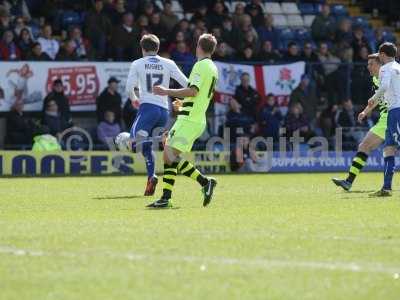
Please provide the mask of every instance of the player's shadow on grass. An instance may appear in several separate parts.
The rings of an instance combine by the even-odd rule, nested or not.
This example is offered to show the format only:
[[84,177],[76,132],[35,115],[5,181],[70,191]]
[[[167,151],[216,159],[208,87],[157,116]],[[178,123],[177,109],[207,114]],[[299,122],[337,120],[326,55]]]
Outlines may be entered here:
[[125,196],[109,196],[95,197],[92,199],[97,200],[111,200],[128,199],[136,199],[143,198],[146,196],[140,195],[127,195]]
[[350,194],[359,194],[372,193],[377,191],[375,190],[354,190],[347,193]]

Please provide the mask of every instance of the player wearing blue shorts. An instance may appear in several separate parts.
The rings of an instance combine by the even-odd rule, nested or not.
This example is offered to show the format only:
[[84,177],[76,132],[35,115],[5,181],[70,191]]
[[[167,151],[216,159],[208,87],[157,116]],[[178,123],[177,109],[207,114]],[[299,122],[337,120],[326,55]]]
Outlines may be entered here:
[[157,55],[160,43],[159,39],[153,34],[143,35],[140,44],[142,49],[143,57],[132,62],[129,73],[126,86],[126,90],[131,100],[140,102],[139,111],[130,131],[131,146],[132,150],[136,151],[140,149],[145,159],[148,178],[145,192],[145,196],[150,196],[154,194],[158,180],[155,174],[155,162],[154,153],[152,149],[154,134],[158,136],[167,124],[169,113],[169,104],[167,96],[154,95],[153,90],[153,86],[161,86],[169,88],[171,78],[175,79],[182,87],[186,87],[189,81],[172,60],[161,57]]

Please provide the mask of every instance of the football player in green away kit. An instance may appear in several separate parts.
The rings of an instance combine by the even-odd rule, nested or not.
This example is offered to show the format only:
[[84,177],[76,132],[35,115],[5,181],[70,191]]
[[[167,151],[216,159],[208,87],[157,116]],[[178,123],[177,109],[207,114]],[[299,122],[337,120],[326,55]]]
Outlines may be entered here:
[[185,153],[190,152],[196,139],[200,137],[206,128],[206,112],[213,95],[215,86],[218,79],[218,70],[211,58],[217,44],[216,38],[210,34],[203,34],[199,38],[196,50],[197,61],[194,66],[189,77],[189,84],[187,88],[177,89],[168,89],[157,85],[153,89],[154,94],[163,95],[167,95],[171,97],[183,98],[176,122],[170,130],[165,144],[163,156],[164,160],[163,189],[163,193],[160,199],[148,205],[147,207],[156,208],[165,208],[172,207],[171,199],[173,187],[178,172],[197,181],[201,185],[204,197],[203,202],[203,206],[207,206],[211,201],[215,187],[217,183],[215,179],[204,176],[192,163],[180,157],[181,153]]
[[[347,178],[345,180],[334,178],[332,180],[336,185],[342,187],[346,192],[350,190],[355,179],[365,165],[370,153],[381,145],[385,140],[385,134],[387,126],[388,107],[386,102],[383,98],[376,104],[379,108],[380,116],[378,122],[372,127],[359,145],[358,151],[353,159]],[[379,85],[379,81],[378,77],[381,64],[378,53],[368,55],[368,69],[372,77],[374,91],[378,89]],[[358,116],[359,121],[362,121],[367,115],[364,109]],[[370,112],[370,108],[368,108]]]

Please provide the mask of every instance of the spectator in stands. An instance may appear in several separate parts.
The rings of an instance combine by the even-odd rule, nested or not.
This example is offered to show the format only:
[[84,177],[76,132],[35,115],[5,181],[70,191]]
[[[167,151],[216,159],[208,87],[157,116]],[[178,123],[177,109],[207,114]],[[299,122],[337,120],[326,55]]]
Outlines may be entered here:
[[12,31],[8,30],[3,33],[2,41],[1,39],[0,46],[0,60],[9,61],[15,60],[19,60],[21,57],[21,52],[19,48],[14,40],[14,35]]
[[226,127],[230,129],[231,142],[235,142],[237,137],[240,132],[244,132],[247,134],[251,134],[255,132],[256,124],[254,118],[248,116],[242,112],[242,106],[235,100],[237,99],[232,99],[229,103],[229,110],[226,117]]
[[245,115],[255,123],[256,119],[256,108],[260,100],[260,96],[258,92],[250,85],[250,76],[247,72],[243,72],[240,79],[242,83],[238,86],[236,88],[234,97],[241,106],[241,112]]
[[286,137],[292,137],[297,130],[299,132],[299,136],[305,138],[306,141],[315,135],[312,131],[310,127],[310,123],[305,113],[304,113],[302,105],[299,103],[295,103],[289,107],[289,111],[285,119]]
[[64,94],[64,89],[62,81],[59,79],[57,79],[53,81],[52,87],[52,91],[44,98],[42,111],[44,112],[48,106],[48,102],[53,101],[55,101],[57,105],[57,109],[59,113],[61,118],[65,120],[67,123],[71,123],[71,116],[70,109],[69,100]]
[[321,9],[321,13],[316,16],[311,26],[311,31],[313,39],[317,42],[332,40],[333,36],[334,36],[335,26],[335,19],[330,14],[330,8],[329,4],[322,4]]
[[157,8],[152,1],[142,1],[144,2],[143,7],[141,14],[150,19],[153,14],[159,12],[158,6]]
[[367,48],[369,54],[370,52],[371,54],[371,50],[367,39],[365,38],[364,33],[362,27],[356,27],[353,32],[353,39],[352,46],[354,55],[353,56],[354,61],[357,61],[363,58],[360,57],[360,49],[364,47]]
[[52,60],[54,60],[58,52],[60,47],[59,42],[55,39],[53,38],[52,33],[52,26],[49,24],[47,24],[42,27],[41,34],[37,41],[41,44],[42,51],[46,53]]
[[209,28],[213,27],[214,26],[222,27],[222,25],[225,15],[225,9],[223,1],[218,0],[214,2],[214,3],[212,11],[207,14],[206,19],[206,23]]
[[172,5],[171,1],[165,1],[164,3],[164,7],[160,17],[160,22],[161,26],[163,26],[168,33],[171,32],[174,27],[179,21],[178,17],[176,15],[172,10]]
[[24,17],[19,16],[15,18],[14,23],[14,27],[13,29],[15,36],[20,36],[22,30],[28,30],[28,31],[31,37],[32,36],[32,32],[30,27],[27,25],[26,24],[23,18]]
[[321,129],[322,133],[323,136],[328,139],[332,137],[334,135],[336,127],[337,127],[336,122],[336,117],[338,109],[338,106],[335,104],[330,104],[327,108],[322,111],[318,119],[319,128]]
[[31,17],[29,9],[27,4],[25,0],[3,0],[2,2],[1,0],[1,5],[6,9],[7,13],[17,16],[22,16],[28,23],[31,19]]
[[314,89],[311,88],[310,83],[310,78],[305,73],[301,78],[299,85],[294,89],[290,95],[290,99],[289,106],[291,106],[296,103],[300,103],[304,111],[307,116],[308,120],[314,120],[316,116],[316,113],[318,102]]
[[112,142],[117,135],[121,132],[121,128],[119,123],[115,122],[115,115],[113,111],[105,111],[104,116],[104,120],[99,123],[97,127],[97,137],[99,141],[103,144],[108,146],[113,144]]
[[346,99],[348,100],[343,101],[341,109],[337,115],[337,125],[341,127],[352,127],[356,126],[357,122],[357,116],[351,99]]
[[243,62],[252,62],[257,60],[257,56],[256,55],[251,47],[246,47],[240,52],[239,53],[237,56],[238,61]]
[[235,43],[235,39],[236,31],[233,25],[232,19],[230,16],[226,16],[223,21],[222,24],[221,39],[231,48],[236,46]]
[[6,8],[0,6],[0,36],[3,36],[4,32],[8,30],[12,30],[11,21],[9,13]]
[[177,45],[176,49],[171,53],[171,59],[173,60],[181,63],[182,72],[186,75],[188,76],[196,59],[194,55],[190,52],[185,42],[181,41]]
[[63,42],[63,43],[60,50],[57,55],[56,58],[57,61],[76,61],[80,60],[80,58],[77,54],[74,41],[70,40],[67,40]]
[[192,31],[190,27],[190,24],[187,19],[181,19],[176,26],[175,31],[175,32],[180,31],[184,34],[184,38],[186,41],[190,39],[192,35]]
[[263,24],[257,28],[257,30],[259,37],[261,41],[267,41],[265,40],[271,41],[272,45],[274,48],[278,48],[280,43],[279,39],[280,35],[278,30],[273,26],[273,16],[270,14],[265,14]]
[[59,111],[58,106],[55,100],[51,99],[46,103],[45,108],[44,114],[42,120],[42,125],[46,126],[47,129],[50,134],[56,137],[59,137],[62,132],[66,129],[70,127],[70,125],[67,121],[67,120],[62,117]]
[[386,40],[383,34],[383,32],[384,32],[382,28],[377,28],[374,32],[375,46],[375,50],[379,49],[380,45],[384,43]]
[[262,6],[262,1],[260,0],[251,0],[250,3],[247,4],[245,8],[245,13],[251,16],[253,24],[253,26],[257,28],[258,27],[262,25],[264,21],[264,14]]
[[109,18],[103,11],[103,0],[95,0],[94,9],[87,14],[85,21],[85,36],[87,36],[95,52],[95,57],[99,59],[104,59],[106,55],[106,45],[111,36],[112,30],[112,24]]
[[319,48],[318,57],[320,63],[322,63],[323,75],[323,86],[320,87],[328,94],[328,99],[330,103],[338,103],[338,93],[340,92],[344,85],[341,79],[340,80],[340,75],[338,71],[339,65],[341,63],[340,59],[329,52],[327,43],[321,43]]
[[242,131],[238,137],[235,145],[231,152],[230,159],[230,166],[232,171],[237,172],[253,172],[257,171],[256,165],[258,158],[255,149],[250,147],[250,136]]
[[272,64],[276,63],[281,60],[281,57],[278,51],[276,51],[273,49],[273,45],[271,41],[267,40],[263,42],[263,45],[261,50],[258,56],[257,60],[260,61],[264,62],[267,64]]
[[120,24],[122,20],[123,16],[127,11],[125,5],[125,0],[116,0],[114,5],[112,4],[105,6],[104,11],[105,13],[109,18],[113,25],[116,26]]
[[339,21],[338,27],[335,34],[335,40],[334,40],[337,45],[341,45],[341,47],[346,47],[344,46],[350,47],[352,43],[353,39],[353,37],[351,29],[351,21],[347,18],[343,18],[343,19]]
[[18,43],[17,43],[19,48],[21,51],[21,59],[26,60],[29,55],[31,50],[34,43],[30,33],[28,29],[27,28],[23,28],[20,32],[19,34]]
[[185,36],[183,32],[181,31],[177,31],[179,32],[176,32],[174,39],[169,45],[168,50],[168,52],[172,53],[176,48],[178,43],[183,42],[185,42]]
[[139,42],[139,33],[138,29],[134,25],[134,18],[132,13],[127,13],[123,15],[122,24],[118,26],[114,31],[113,36],[113,44],[115,52],[114,55],[114,59],[119,60],[123,60],[127,61],[136,59],[140,57]]
[[139,104],[140,103],[132,101],[129,99],[127,99],[123,107],[122,116],[125,126],[129,131],[131,128],[136,117],[138,112]]
[[367,68],[368,56],[369,55],[367,47],[363,47],[359,49],[359,54],[357,55],[358,59],[353,67],[351,79],[351,95],[355,105],[361,105],[365,103],[372,95],[371,90],[365,87],[371,86],[371,77],[369,72]]
[[215,53],[214,51],[213,59],[217,61],[231,61],[232,59],[231,54],[230,56],[229,46],[224,42],[220,42],[222,43],[218,43],[217,47]]
[[46,53],[42,51],[40,43],[36,42],[32,44],[32,46],[31,50],[29,53],[27,57],[27,60],[34,61],[50,61],[51,59]]
[[6,136],[5,143],[16,146],[21,145],[31,145],[33,141],[33,132],[35,127],[34,122],[25,115],[24,110],[24,102],[21,100],[16,100],[7,116],[6,126],[7,130]]
[[289,42],[286,53],[283,55],[282,60],[282,61],[290,63],[300,61],[301,59],[300,53],[299,50],[297,43],[292,41],[293,42]]
[[342,107],[337,115],[337,123],[338,127],[342,127],[343,137],[343,141],[345,144],[349,144],[349,150],[354,143],[358,141],[358,133],[354,130],[357,125],[357,117],[358,113],[354,109],[354,107],[351,99],[347,99],[342,103]]
[[239,27],[240,25],[241,19],[245,14],[245,4],[244,6],[243,2],[236,2],[236,6],[235,6],[233,15],[232,17],[233,23],[235,27]]
[[249,15],[246,14],[242,16],[240,20],[239,25],[236,36],[235,44],[234,44],[236,48],[237,48],[239,44],[239,50],[243,50],[247,45],[246,44],[246,40],[248,40],[250,35],[253,35],[252,40],[253,41],[258,41],[258,35],[253,26],[252,27],[251,19]]
[[202,2],[197,6],[195,7],[193,15],[190,21],[192,24],[196,24],[199,20],[206,22],[207,17],[208,9],[207,5],[203,2]]
[[139,31],[145,30],[149,30],[149,21],[148,17],[144,16],[145,15],[140,15],[138,18],[136,23]]
[[161,24],[160,13],[155,13],[151,16],[150,21],[149,30],[154,34],[158,36],[162,44],[166,42],[168,33],[169,33],[163,25]]
[[315,63],[318,62],[318,57],[313,50],[313,47],[311,42],[306,42],[303,47],[303,51],[301,56],[301,60],[307,62],[311,63]]
[[263,137],[272,137],[275,142],[279,141],[279,132],[281,124],[283,117],[278,105],[277,104],[275,98],[273,94],[267,94],[266,104],[262,108],[258,116],[260,130]]
[[75,26],[70,29],[69,34],[69,38],[74,44],[76,52],[76,54],[79,58],[80,59],[85,59],[92,58],[91,47],[89,40],[83,37],[82,32],[82,31],[79,27]]
[[119,80],[114,77],[110,77],[108,81],[108,85],[103,91],[96,99],[96,105],[98,122],[104,121],[104,115],[105,111],[110,111],[114,112],[115,118],[115,122],[120,123],[121,119],[121,108],[122,102],[120,94],[117,92],[118,88]]
[[257,34],[256,36],[252,31],[248,31],[244,33],[243,39],[240,40],[240,44],[238,46],[239,49],[251,48],[254,55],[255,56],[257,56],[259,52],[260,44],[258,38]]

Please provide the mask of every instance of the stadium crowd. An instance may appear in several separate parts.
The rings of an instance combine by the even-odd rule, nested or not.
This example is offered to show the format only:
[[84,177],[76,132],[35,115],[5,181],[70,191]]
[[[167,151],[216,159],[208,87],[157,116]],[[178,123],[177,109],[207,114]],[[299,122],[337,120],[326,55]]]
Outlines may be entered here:
[[[0,60],[7,61],[23,60],[38,61],[73,61],[86,60],[131,61],[141,56],[139,40],[145,33],[155,33],[161,40],[160,55],[171,58],[180,64],[184,73],[188,74],[195,59],[194,49],[197,39],[203,32],[210,32],[218,38],[218,46],[213,59],[221,61],[270,64],[284,62],[306,61],[308,70],[290,97],[288,113],[284,114],[278,107],[272,94],[263,99],[249,84],[249,77],[244,74],[233,98],[230,102],[225,124],[232,128],[242,128],[247,135],[260,134],[277,138],[284,127],[288,136],[298,129],[307,140],[316,134],[331,138],[336,127],[355,127],[357,110],[368,98],[370,91],[364,87],[370,85],[371,78],[366,68],[368,54],[375,52],[381,43],[395,38],[382,29],[373,30],[362,20],[351,18],[345,13],[331,10],[331,6],[321,1],[298,1],[299,4],[311,4],[316,14],[309,28],[295,26],[291,28],[279,26],[276,15],[264,10],[260,0],[251,0],[246,3],[225,1],[166,1],[106,0],[83,1],[71,0],[0,0]],[[122,109],[123,100],[117,91],[118,80],[110,78],[108,87],[97,97],[97,117],[99,123],[96,134],[99,141],[104,143],[105,137],[115,135],[124,127],[128,128],[136,109],[128,101]],[[44,101],[41,124],[47,126],[51,134],[56,135],[72,125],[68,102],[63,93],[62,81],[55,81],[51,92]],[[30,119],[24,117],[23,103],[15,103],[13,111],[8,117],[8,144],[15,144],[32,139],[32,128]],[[366,10],[383,10],[378,1],[365,1]],[[351,77],[350,94],[347,85],[343,80],[349,73]],[[27,131],[26,136],[18,134],[18,130]],[[357,139],[350,135],[349,139]]]

